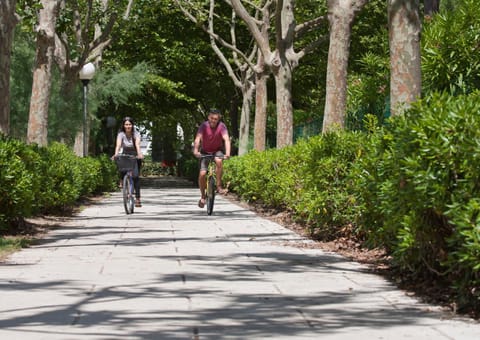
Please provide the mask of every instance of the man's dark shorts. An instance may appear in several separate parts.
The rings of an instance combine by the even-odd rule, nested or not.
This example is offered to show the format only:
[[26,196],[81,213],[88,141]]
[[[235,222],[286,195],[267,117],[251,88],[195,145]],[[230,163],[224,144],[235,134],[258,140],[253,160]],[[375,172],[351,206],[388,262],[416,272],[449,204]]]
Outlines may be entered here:
[[[201,158],[200,163],[200,171],[207,171],[208,167],[208,166],[210,159],[206,158]],[[219,157],[222,158],[224,157],[224,153],[222,151],[218,151],[215,153],[215,157]]]

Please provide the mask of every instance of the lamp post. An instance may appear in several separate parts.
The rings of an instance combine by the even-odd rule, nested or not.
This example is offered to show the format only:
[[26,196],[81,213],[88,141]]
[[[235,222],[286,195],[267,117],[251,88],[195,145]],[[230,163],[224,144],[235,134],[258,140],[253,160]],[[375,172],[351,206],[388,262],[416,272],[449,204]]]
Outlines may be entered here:
[[79,73],[79,77],[83,84],[83,99],[84,105],[83,128],[83,157],[86,157],[88,153],[87,132],[87,128],[88,124],[87,123],[88,119],[87,110],[87,103],[88,83],[93,77],[95,73],[95,67],[93,63],[86,63],[82,68]]

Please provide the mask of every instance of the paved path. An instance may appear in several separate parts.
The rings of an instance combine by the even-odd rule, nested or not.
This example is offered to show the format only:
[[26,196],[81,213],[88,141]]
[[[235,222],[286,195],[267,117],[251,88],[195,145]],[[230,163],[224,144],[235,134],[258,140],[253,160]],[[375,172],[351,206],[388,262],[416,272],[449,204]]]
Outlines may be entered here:
[[197,207],[198,191],[187,185],[171,188],[162,183],[143,190],[144,206],[128,217],[124,214],[119,192],[88,208],[64,226],[52,231],[37,245],[14,254],[0,267],[0,339],[225,339],[480,339],[480,323],[452,318],[437,308],[421,304],[407,296],[380,277],[368,273],[365,267],[317,249],[307,249],[292,246],[298,242],[309,242],[277,224],[261,218],[221,197],[212,216]]

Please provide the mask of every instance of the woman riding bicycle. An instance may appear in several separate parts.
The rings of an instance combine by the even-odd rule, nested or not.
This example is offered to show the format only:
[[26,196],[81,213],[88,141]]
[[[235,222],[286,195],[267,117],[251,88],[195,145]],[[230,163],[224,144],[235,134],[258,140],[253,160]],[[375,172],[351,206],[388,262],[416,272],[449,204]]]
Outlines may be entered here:
[[[140,146],[141,138],[140,134],[135,128],[133,120],[131,117],[125,117],[122,121],[122,125],[117,135],[116,141],[115,152],[111,159],[113,159],[118,156],[121,152],[123,154],[136,156],[137,158],[136,166],[133,170],[133,177],[136,197],[135,204],[136,207],[141,207],[140,194],[140,181],[139,177],[143,156]],[[122,173],[121,175],[122,179],[125,173]]]
[[[228,131],[224,123],[220,122],[221,116],[220,111],[211,108],[208,115],[208,120],[201,124],[197,132],[194,143],[194,148],[193,152],[196,158],[200,158],[202,154],[213,154],[219,158],[215,158],[217,181],[217,191],[220,193],[225,193],[225,191],[222,187],[222,171],[223,167],[222,160],[230,157],[231,146]],[[206,187],[206,176],[208,165],[208,160],[204,158],[200,162],[200,168],[198,180],[201,196],[198,205],[200,208],[204,208],[206,195],[205,191]],[[200,150],[200,144],[201,146],[201,153]]]

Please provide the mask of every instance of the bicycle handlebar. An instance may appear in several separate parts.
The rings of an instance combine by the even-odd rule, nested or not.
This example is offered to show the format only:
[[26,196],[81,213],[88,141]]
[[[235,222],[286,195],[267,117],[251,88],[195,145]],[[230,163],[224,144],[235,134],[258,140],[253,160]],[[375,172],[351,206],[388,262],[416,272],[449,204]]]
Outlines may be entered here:
[[117,154],[119,155],[112,157],[115,159],[121,158],[136,159],[139,157],[135,155],[123,154]]

